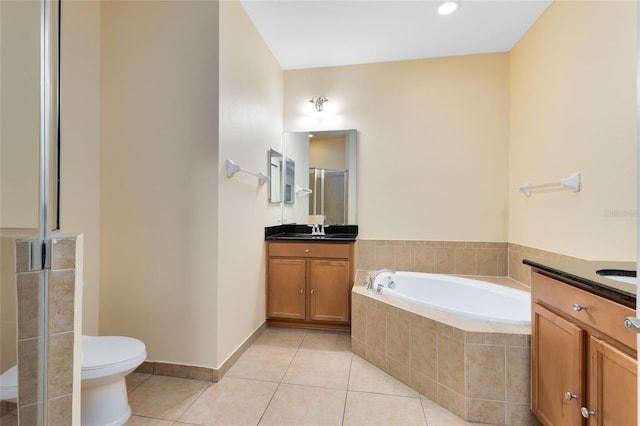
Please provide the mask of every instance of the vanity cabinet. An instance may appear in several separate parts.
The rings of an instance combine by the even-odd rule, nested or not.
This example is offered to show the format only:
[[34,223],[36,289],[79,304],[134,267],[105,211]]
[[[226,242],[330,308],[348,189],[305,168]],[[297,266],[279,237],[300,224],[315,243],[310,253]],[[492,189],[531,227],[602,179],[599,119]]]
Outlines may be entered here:
[[635,310],[537,272],[532,272],[532,409],[537,418],[545,425],[637,425],[637,386],[636,336],[624,327],[624,318],[635,315]]
[[350,296],[354,278],[353,257],[353,243],[311,242],[307,241],[293,242],[267,241],[267,252],[266,314],[271,325],[329,329],[350,329]]

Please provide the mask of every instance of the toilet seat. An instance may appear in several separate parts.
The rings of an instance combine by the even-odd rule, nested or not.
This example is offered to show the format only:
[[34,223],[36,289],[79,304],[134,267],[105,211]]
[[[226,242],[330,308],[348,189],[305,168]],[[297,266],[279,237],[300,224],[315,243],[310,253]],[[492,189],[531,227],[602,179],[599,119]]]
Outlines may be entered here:
[[138,367],[146,358],[146,349],[144,343],[136,339],[122,336],[86,336],[82,335],[82,352],[83,354],[81,376],[81,380],[93,379],[120,373],[124,371]]
[[18,382],[17,365],[15,365],[10,368],[0,375],[0,400],[15,400],[17,397],[18,386]]

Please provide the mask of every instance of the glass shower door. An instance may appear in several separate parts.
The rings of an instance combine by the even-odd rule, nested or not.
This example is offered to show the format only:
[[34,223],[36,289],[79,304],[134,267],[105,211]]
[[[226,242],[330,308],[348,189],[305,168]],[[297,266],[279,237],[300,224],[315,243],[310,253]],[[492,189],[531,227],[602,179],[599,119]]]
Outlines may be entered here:
[[[47,423],[46,400],[46,370],[47,318],[44,306],[47,299],[47,276],[35,258],[40,241],[46,241],[52,222],[49,207],[51,169],[55,181],[57,156],[49,154],[58,150],[58,125],[59,1],[45,1],[0,0],[0,368],[3,399],[0,403],[0,424],[43,425]],[[32,259],[24,265],[16,261],[22,258],[16,250],[16,241],[33,239],[36,251],[27,243],[20,245]],[[19,411],[15,398],[20,395]],[[10,370],[17,371],[13,378]]]

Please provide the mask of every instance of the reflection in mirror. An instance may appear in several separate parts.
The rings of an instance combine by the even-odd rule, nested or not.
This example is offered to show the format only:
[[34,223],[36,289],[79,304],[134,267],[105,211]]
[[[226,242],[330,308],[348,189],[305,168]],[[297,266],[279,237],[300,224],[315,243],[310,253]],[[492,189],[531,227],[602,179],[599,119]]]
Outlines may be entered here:
[[294,204],[294,196],[293,198],[295,183],[295,162],[287,157],[286,160],[285,176],[284,181],[284,202],[288,204]]
[[345,130],[285,133],[283,140],[283,150],[286,156],[295,160],[298,165],[298,172],[295,176],[295,205],[284,210],[285,223],[356,224],[357,152],[357,129]]
[[273,149],[270,149],[269,154],[269,202],[274,203],[278,203],[282,202],[282,171],[283,155]]

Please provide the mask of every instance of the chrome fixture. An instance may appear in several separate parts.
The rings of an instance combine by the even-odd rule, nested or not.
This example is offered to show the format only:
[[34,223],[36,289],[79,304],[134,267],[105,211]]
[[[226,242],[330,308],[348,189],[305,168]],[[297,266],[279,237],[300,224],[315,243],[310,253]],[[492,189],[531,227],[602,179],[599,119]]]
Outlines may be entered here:
[[324,108],[324,103],[329,101],[326,97],[322,96],[315,96],[308,102],[314,104],[315,108],[317,112],[322,112]]
[[311,235],[316,236],[321,236],[325,235],[325,228],[329,226],[330,225],[316,224],[312,224],[314,225],[309,225],[307,226],[312,227],[312,231]]
[[381,269],[368,277],[365,282],[365,286],[367,290],[372,290],[375,280],[380,274],[387,273],[393,274],[396,272],[395,271],[388,269]]

